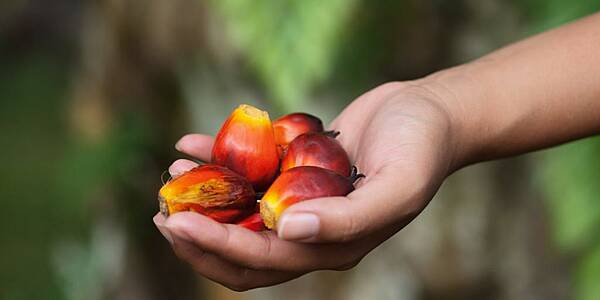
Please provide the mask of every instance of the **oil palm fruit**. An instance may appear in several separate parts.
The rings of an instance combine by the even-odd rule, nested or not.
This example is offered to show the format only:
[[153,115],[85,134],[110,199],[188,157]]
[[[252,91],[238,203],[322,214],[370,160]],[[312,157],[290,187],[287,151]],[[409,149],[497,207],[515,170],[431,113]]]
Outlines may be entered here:
[[218,165],[201,165],[186,172],[165,184],[160,190],[158,195],[161,213],[166,216],[183,211],[192,211],[200,213],[212,218],[217,221],[225,223],[235,222],[255,212],[256,200],[254,191],[251,185],[245,178],[226,168]]
[[298,136],[307,132],[321,132],[324,130],[322,121],[318,117],[305,113],[292,113],[283,116],[274,121],[273,125],[275,136],[275,140],[278,145],[284,148]]
[[321,197],[344,196],[354,190],[353,184],[358,178],[365,177],[361,174],[357,174],[355,167],[350,177],[345,177],[331,170],[313,166],[300,166],[284,171],[273,183],[262,198],[260,202],[260,213],[267,228],[272,229],[276,229],[277,221],[285,209],[296,203],[307,200]]
[[283,172],[289,169],[300,166],[316,166],[331,170],[345,177],[350,176],[351,170],[351,164],[348,155],[339,142],[334,138],[326,134],[314,132],[310,132],[301,135],[294,139],[288,146],[283,156],[280,169]]
[[241,105],[234,110],[225,122],[216,137],[212,150],[212,163],[224,166],[245,177],[253,186],[256,191],[262,191],[266,189],[274,179],[278,172],[279,164],[279,157],[273,129],[268,113],[249,105]]

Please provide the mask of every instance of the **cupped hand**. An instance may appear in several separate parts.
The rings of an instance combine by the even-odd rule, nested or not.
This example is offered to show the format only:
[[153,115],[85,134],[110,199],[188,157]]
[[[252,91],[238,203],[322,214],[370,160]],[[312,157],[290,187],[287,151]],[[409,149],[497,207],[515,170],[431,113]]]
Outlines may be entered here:
[[[178,213],[166,218],[158,213],[154,218],[157,227],[169,241],[178,256],[189,263],[198,273],[231,289],[239,291],[281,283],[315,270],[346,270],[356,265],[364,256],[407,224],[422,211],[437,190],[444,178],[457,167],[456,155],[457,141],[454,120],[440,94],[418,82],[398,82],[385,84],[370,91],[352,102],[332,123],[330,128],[341,132],[338,138],[353,162],[366,177],[358,182],[356,189],[346,197],[321,198],[297,203],[286,210],[278,222],[279,231],[254,232],[235,225],[221,224],[197,213]],[[183,137],[176,145],[177,150],[204,161],[209,161],[213,138],[205,135],[191,134]],[[174,177],[195,166],[194,161],[178,160],[168,169]]]

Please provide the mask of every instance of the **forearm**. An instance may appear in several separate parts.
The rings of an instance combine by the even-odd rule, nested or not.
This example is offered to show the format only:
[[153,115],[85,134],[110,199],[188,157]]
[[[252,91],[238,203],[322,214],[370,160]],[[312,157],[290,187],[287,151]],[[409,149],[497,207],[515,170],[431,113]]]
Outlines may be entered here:
[[582,137],[600,133],[600,13],[579,21],[533,37],[502,49],[471,63],[431,75],[422,81],[435,92],[442,95],[452,116],[456,121],[463,164],[521,153],[557,144]]

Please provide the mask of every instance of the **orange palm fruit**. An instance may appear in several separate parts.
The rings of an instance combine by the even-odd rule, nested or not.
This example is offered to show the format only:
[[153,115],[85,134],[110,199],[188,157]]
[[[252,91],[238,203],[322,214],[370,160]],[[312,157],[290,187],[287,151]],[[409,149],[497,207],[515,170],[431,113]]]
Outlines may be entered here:
[[351,170],[351,164],[348,155],[336,139],[326,134],[314,132],[309,132],[301,135],[294,139],[288,146],[283,156],[280,169],[283,172],[289,169],[300,166],[315,166],[320,167],[334,171],[345,177],[350,176]]
[[307,132],[321,132],[324,130],[322,121],[318,117],[305,113],[292,113],[283,116],[274,121],[273,125],[275,136],[275,140],[278,145],[284,148],[298,136]]
[[200,213],[212,218],[217,221],[225,223],[231,223],[251,214],[255,211],[256,202],[255,193],[250,183],[243,177],[224,167],[216,165],[202,165],[188,171],[165,184],[160,190],[158,195],[161,213],[166,216],[183,211],[192,211]]
[[249,105],[241,105],[234,110],[225,122],[216,137],[212,152],[212,162],[219,165],[225,166],[246,178],[258,192],[266,189],[274,179],[278,171],[279,161],[279,157],[272,124],[269,117],[268,113]]
[[303,201],[315,198],[337,196],[344,196],[354,190],[353,182],[364,175],[358,174],[354,171],[351,177],[345,177],[333,171],[319,167],[309,166],[302,166],[290,169],[282,173],[273,183],[262,198],[260,202],[260,211],[263,221],[267,228],[272,229],[276,229],[277,221],[285,209],[294,204]]
[[255,213],[251,215],[236,223],[238,225],[251,230],[254,231],[262,231],[266,229],[261,216],[259,213]]

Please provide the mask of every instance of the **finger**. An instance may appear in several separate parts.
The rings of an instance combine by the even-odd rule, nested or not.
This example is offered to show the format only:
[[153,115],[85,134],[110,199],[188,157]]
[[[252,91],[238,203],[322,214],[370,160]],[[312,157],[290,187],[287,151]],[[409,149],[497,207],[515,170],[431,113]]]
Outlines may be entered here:
[[176,177],[193,168],[197,166],[198,166],[198,164],[192,161],[185,159],[178,159],[171,164],[168,170],[170,174],[172,177]]
[[255,288],[273,285],[290,280],[299,276],[299,273],[292,273],[273,271],[258,271],[242,267],[225,260],[212,253],[204,251],[193,244],[175,236],[173,247],[176,254],[191,265],[196,272],[235,291],[244,291]]
[[189,134],[184,136],[176,143],[175,148],[179,151],[186,154],[203,161],[207,162],[211,161],[211,153],[214,140],[212,136],[201,134]]
[[297,203],[286,209],[277,224],[278,234],[281,239],[308,242],[346,242],[358,240],[391,225],[396,226],[398,230],[405,225],[417,215],[428,201],[422,201],[429,196],[421,192],[428,189],[419,187],[420,183],[398,174],[411,174],[389,167],[391,168],[383,168],[371,178],[366,178],[366,182],[346,197],[337,197],[321,198]]
[[158,229],[159,231],[167,241],[171,244],[173,244],[173,238],[168,230],[164,225],[165,218],[163,214],[159,212],[153,217],[153,221]]
[[187,262],[193,267],[196,272],[233,290],[237,291],[241,291],[254,288],[272,285],[293,279],[301,275],[301,273],[294,273],[271,271],[260,271],[248,269],[232,263],[221,258],[211,253],[202,250],[190,242],[171,234],[168,228],[164,226],[165,219],[163,215],[159,213],[154,216],[153,220],[160,232],[169,241],[178,257]]
[[274,232],[267,231],[259,233],[247,230],[239,226],[228,224],[221,224],[201,215],[193,213],[178,213],[167,218],[165,225],[173,235],[193,243],[198,247],[215,254],[225,259],[248,268],[258,270],[272,270],[292,272],[304,272],[322,269],[338,269],[342,266],[352,265],[365,253],[368,245],[359,243],[346,245],[330,244],[307,244],[290,242],[279,239]]
[[271,285],[292,279],[301,274],[296,274],[280,272],[258,271],[241,267],[223,259],[211,253],[202,250],[190,242],[171,234],[168,228],[164,226],[165,219],[163,215],[159,213],[154,216],[153,220],[161,234],[168,240],[177,256],[191,265],[195,271],[201,274],[209,279],[217,282],[235,291],[241,291],[253,288]]

